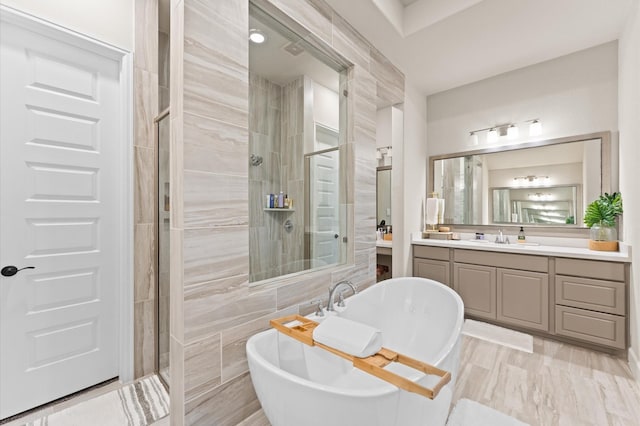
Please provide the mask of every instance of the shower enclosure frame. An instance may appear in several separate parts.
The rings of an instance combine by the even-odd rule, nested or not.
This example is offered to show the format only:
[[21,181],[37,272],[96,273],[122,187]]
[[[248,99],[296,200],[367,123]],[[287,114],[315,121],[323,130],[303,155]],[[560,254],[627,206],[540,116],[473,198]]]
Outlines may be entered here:
[[[161,221],[159,204],[161,200],[160,163],[160,123],[170,116],[170,108],[166,108],[158,116],[154,118],[154,133],[155,147],[154,168],[155,190],[154,214],[156,226],[154,228],[154,236],[155,242],[153,252],[155,274],[155,290],[154,319],[154,369],[164,386],[168,389],[170,382],[170,376],[164,376],[161,370],[161,326],[161,301],[160,257],[161,253],[160,240],[160,231]],[[166,329],[168,333],[169,321],[170,317],[167,311]],[[167,288],[167,297],[169,297],[169,293]],[[167,363],[167,371],[169,368],[169,363]],[[170,144],[170,140],[166,141]]]

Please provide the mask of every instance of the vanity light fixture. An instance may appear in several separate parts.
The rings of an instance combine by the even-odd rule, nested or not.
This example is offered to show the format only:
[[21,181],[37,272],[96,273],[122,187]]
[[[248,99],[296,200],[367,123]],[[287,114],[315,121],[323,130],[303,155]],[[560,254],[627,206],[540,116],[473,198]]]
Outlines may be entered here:
[[537,201],[550,201],[554,198],[553,197],[551,193],[543,193],[538,192],[531,194],[530,192],[527,197],[532,200]]
[[492,144],[498,141],[498,130],[495,128],[490,128],[487,134],[487,143]]
[[[491,144],[497,143],[500,137],[507,136],[508,139],[513,140],[517,139],[520,135],[519,126],[515,123],[505,123],[482,129],[473,130],[469,132],[469,146],[477,146],[479,143],[479,133],[483,132],[487,132],[486,139],[486,143]],[[539,136],[542,132],[542,127],[539,119],[525,120],[524,123],[529,123],[529,136]]]
[[266,37],[264,33],[258,29],[250,29],[249,34],[249,40],[254,43],[259,44],[263,43],[266,41]]
[[544,184],[548,184],[550,179],[549,176],[544,176],[528,175],[526,176],[518,176],[513,178],[516,184],[534,184],[532,183],[538,184],[542,183]]
[[386,146],[384,147],[377,147],[376,150],[376,158],[377,160],[381,160],[385,157],[392,158],[393,154],[392,150],[392,146]]

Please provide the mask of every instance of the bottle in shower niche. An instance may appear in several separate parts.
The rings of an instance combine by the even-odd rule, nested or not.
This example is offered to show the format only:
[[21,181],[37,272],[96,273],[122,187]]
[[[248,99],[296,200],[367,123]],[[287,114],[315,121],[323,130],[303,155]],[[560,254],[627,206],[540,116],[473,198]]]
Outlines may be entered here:
[[525,232],[524,231],[523,227],[520,227],[520,228],[517,239],[518,243],[522,243],[526,242]]
[[279,191],[281,192],[278,195],[278,207],[280,208],[284,208],[284,195],[283,191]]

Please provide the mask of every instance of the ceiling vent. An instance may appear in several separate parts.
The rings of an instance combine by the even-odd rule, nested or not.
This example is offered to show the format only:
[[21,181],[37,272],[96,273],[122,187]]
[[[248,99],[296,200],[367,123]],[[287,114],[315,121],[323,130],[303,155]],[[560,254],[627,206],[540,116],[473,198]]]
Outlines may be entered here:
[[294,56],[297,56],[304,52],[304,48],[299,44],[296,42],[290,42],[290,43],[284,46],[283,49],[284,50]]

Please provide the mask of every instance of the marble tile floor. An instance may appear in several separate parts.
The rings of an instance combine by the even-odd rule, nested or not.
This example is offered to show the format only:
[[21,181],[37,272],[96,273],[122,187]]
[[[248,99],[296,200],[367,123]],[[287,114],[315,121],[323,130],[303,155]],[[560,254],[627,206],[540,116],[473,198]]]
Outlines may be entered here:
[[[633,379],[626,361],[586,349],[534,336],[533,354],[471,337],[463,336],[459,375],[452,405],[462,398],[473,400],[495,409],[533,426],[551,426],[555,425],[640,426],[640,383]],[[237,426],[271,426],[261,410]]]
[[[473,400],[500,411],[532,426],[574,425],[579,426],[585,425],[640,426],[640,384],[633,379],[626,361],[586,349],[534,336],[533,353],[528,353],[498,344],[463,335],[459,375],[454,397],[453,404],[462,398]],[[48,408],[48,412],[53,412],[117,388],[121,384],[114,382]],[[261,410],[242,422],[237,426],[271,426]],[[2,425],[7,426],[17,426],[46,414],[41,410]],[[151,426],[169,426],[169,418],[165,417]]]
[[[26,423],[34,421],[44,416],[52,414],[63,410],[69,407],[100,396],[124,386],[118,380],[114,380],[102,385],[98,385],[94,387],[58,401],[47,405],[42,408],[33,410],[10,421],[4,420],[0,421],[0,425],[5,426],[22,426]],[[149,426],[169,426],[169,415]]]

